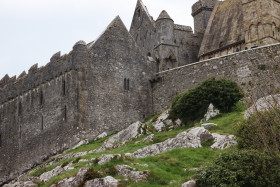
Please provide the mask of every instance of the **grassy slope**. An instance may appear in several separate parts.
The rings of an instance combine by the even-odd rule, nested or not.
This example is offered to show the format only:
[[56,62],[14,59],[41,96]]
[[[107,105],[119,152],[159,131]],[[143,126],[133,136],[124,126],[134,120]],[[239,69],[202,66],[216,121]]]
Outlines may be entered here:
[[[213,159],[218,157],[220,153],[234,149],[235,147],[225,150],[213,150],[209,148],[209,145],[205,144],[203,148],[195,149],[191,148],[181,149],[175,149],[155,156],[151,156],[141,159],[128,159],[114,160],[101,166],[94,164],[87,166],[88,162],[83,162],[74,164],[75,169],[66,172],[53,178],[47,183],[39,183],[39,186],[49,186],[65,178],[75,175],[81,167],[95,168],[94,169],[102,172],[105,176],[109,175],[122,180],[122,177],[117,175],[116,171],[114,170],[114,166],[120,164],[126,164],[143,171],[148,169],[150,172],[149,182],[135,183],[130,180],[123,182],[124,186],[179,186],[193,177],[196,172],[191,168],[199,168],[207,166]],[[214,119],[207,122],[209,122],[218,124],[218,127],[212,129],[209,131],[224,134],[234,134],[234,126],[243,118],[244,113],[240,106],[237,111],[227,114],[221,114]],[[135,142],[144,138],[148,135],[145,135],[134,140],[119,148],[99,153],[94,153],[83,156],[80,158],[92,159],[90,158],[98,157],[102,154],[123,154],[129,152],[133,152],[153,143],[141,143],[135,144]],[[159,133],[155,133],[155,142],[161,142],[169,138],[173,138],[179,133],[188,129],[188,127],[181,127],[181,128],[171,131]],[[103,141],[109,137],[96,141],[90,142],[89,144],[81,146],[75,149],[67,151],[66,153],[87,151],[95,149],[101,146]],[[40,169],[30,174],[33,176],[40,176],[43,172],[52,170],[52,169],[61,164],[75,160],[75,158],[70,158],[72,159],[62,160],[57,164]],[[144,167],[140,165],[135,165],[135,163],[144,164],[148,164],[148,167]],[[195,124],[198,126],[201,124]]]

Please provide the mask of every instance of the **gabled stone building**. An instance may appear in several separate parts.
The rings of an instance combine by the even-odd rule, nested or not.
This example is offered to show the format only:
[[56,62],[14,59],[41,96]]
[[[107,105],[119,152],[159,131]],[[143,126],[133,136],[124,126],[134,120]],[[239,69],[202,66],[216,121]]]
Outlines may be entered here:
[[[271,45],[280,42],[280,0],[228,0],[224,1],[210,0],[200,0],[192,6],[192,15],[194,19],[194,32],[190,26],[177,25],[166,11],[162,11],[158,18],[154,20],[141,0],[138,0],[129,32],[118,16],[113,20],[99,38],[87,44],[83,41],[77,42],[70,53],[61,56],[60,52],[53,55],[50,60],[44,67],[32,66],[27,73],[23,72],[19,77],[11,77],[7,75],[0,80],[0,185],[51,156],[75,145],[81,140],[86,138],[91,140],[104,132],[111,134],[124,128],[133,122],[144,119],[168,106],[175,95],[185,90],[196,86],[209,76],[223,77],[234,80],[248,92],[260,89],[266,93],[271,93],[270,87],[278,88],[280,85],[267,82],[262,76],[268,74],[273,68],[260,71],[257,67],[265,62],[272,64],[280,63],[279,45]],[[270,45],[265,47],[246,51],[252,47]],[[258,84],[252,84],[254,79],[258,80]],[[247,89],[248,84],[255,87]],[[222,56],[221,58],[209,59]]]

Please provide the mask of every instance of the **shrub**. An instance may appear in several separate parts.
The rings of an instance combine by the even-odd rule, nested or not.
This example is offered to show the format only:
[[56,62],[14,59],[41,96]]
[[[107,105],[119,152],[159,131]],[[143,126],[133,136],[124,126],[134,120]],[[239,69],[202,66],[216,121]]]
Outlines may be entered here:
[[217,159],[216,159],[212,165],[199,172],[196,176],[197,185],[202,187],[215,186],[233,186],[244,187],[267,186],[278,186],[279,182],[280,173],[279,166],[275,160],[268,156],[264,154],[260,153],[256,151],[239,151],[241,152],[224,153]]
[[189,122],[197,120],[202,119],[204,115],[207,111],[209,104],[211,103],[222,112],[228,112],[232,111],[233,106],[243,97],[243,94],[240,87],[236,83],[229,80],[221,79],[217,80],[214,78],[210,78],[205,80],[201,85],[197,87],[187,91],[175,97],[171,105],[170,118],[174,120],[178,118],[182,120],[186,124]]
[[73,160],[72,164],[73,162],[73,164],[78,163],[81,158],[82,157],[78,157],[74,160]]
[[279,136],[280,132],[280,110],[275,108],[269,111],[261,112],[257,112],[247,119],[238,124],[236,130],[236,134],[238,142],[238,147],[242,149],[243,148],[247,148],[256,149],[262,152],[269,154],[271,156],[275,156],[280,155],[280,140]]

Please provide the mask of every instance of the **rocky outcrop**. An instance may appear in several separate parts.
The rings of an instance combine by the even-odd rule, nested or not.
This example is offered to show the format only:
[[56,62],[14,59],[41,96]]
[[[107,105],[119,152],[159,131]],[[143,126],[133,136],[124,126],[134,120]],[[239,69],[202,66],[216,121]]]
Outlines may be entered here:
[[141,142],[142,143],[149,143],[154,141],[154,134],[152,134],[148,136],[147,137],[140,141],[135,142],[136,144]]
[[207,121],[216,116],[221,113],[220,112],[220,111],[214,107],[215,106],[211,103],[208,108],[206,113],[203,118],[200,122],[202,122]]
[[118,180],[110,176],[108,176],[104,178],[99,178],[88,181],[85,183],[84,187],[117,187],[118,185]]
[[48,182],[51,178],[60,174],[65,171],[61,166],[57,166],[57,167],[50,171],[44,173],[40,176],[40,180],[44,182]]
[[118,165],[115,167],[119,174],[136,182],[141,182],[146,181],[148,180],[149,172],[150,171],[136,171],[136,169],[131,167],[127,165]]
[[209,140],[213,138],[209,131],[201,127],[197,127],[192,129],[191,130],[180,133],[174,138],[169,139],[163,142],[151,145],[138,150],[136,152],[132,153],[126,153],[125,156],[137,158],[143,158],[149,156],[155,155],[161,153],[171,150],[175,148],[200,148],[202,143]]
[[106,163],[111,161],[113,159],[120,159],[121,157],[121,155],[120,154],[116,154],[112,155],[113,154],[105,155],[107,154],[102,154],[98,159],[98,165],[102,165]]
[[172,120],[168,119],[169,115],[170,109],[169,109],[165,111],[159,115],[156,121],[151,124],[156,128],[154,129],[158,132],[159,132],[175,129],[181,126],[182,124],[181,120],[179,119],[174,122]]
[[196,187],[197,186],[195,181],[193,180],[191,180],[183,184],[182,185],[181,187]]
[[272,108],[280,108],[280,94],[276,94],[278,95],[270,95],[259,99],[250,107],[245,111],[245,115],[244,116],[246,119],[250,117],[253,113],[262,111],[266,111]]
[[85,168],[81,168],[77,174],[76,176],[68,178],[66,178],[62,180],[56,184],[55,184],[50,187],[78,187],[81,182],[83,181],[84,175],[87,171],[89,169]]
[[104,143],[101,147],[102,148],[97,149],[96,152],[101,152],[109,149],[113,149],[119,147],[123,145],[127,142],[133,139],[138,137],[143,134],[144,134],[144,124],[138,121],[139,122],[134,123],[127,128],[119,132],[115,135],[111,137],[107,140]]
[[215,133],[213,133],[214,141],[215,142],[211,147],[211,148],[216,149],[225,149],[233,145],[236,145],[237,144],[236,137],[233,135],[222,135]]
[[109,135],[105,132],[102,133],[95,138],[94,140],[98,140],[106,137]]
[[213,138],[212,134],[206,129],[202,127],[195,127],[197,128],[193,128],[188,131],[188,133],[192,135],[197,138],[199,138],[197,139],[201,142],[199,143],[203,143],[209,140],[212,140]]
[[206,129],[209,129],[213,127],[217,127],[217,124],[211,123],[205,123],[200,126]]
[[87,144],[90,142],[88,141],[90,140],[86,139],[81,141],[71,149],[76,149],[76,148],[81,146],[82,145]]
[[35,187],[39,186],[31,181],[27,181],[25,182],[16,182],[12,184],[6,184],[2,187]]

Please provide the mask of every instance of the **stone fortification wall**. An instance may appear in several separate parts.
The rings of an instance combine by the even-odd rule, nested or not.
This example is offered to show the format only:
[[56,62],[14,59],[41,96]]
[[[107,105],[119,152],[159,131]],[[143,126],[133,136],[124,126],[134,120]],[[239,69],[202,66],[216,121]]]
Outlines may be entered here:
[[279,66],[280,58],[280,44],[277,44],[232,54],[218,58],[203,61],[180,67],[167,71],[161,72],[156,75],[155,79],[160,81],[153,83],[153,107],[154,113],[161,111],[170,105],[175,95],[197,86],[204,80],[210,77],[224,78],[236,81],[248,95],[258,98],[271,93],[280,88]]
[[81,68],[87,56],[81,49],[85,44],[79,41],[68,55],[60,56],[60,53],[55,53],[46,66],[39,68],[35,65],[30,68],[27,75],[24,71],[16,80],[16,77],[10,78],[6,75],[1,81],[0,96],[0,168],[0,183],[14,177],[21,172],[41,162],[50,156],[68,148],[76,144],[83,136],[79,129],[79,112],[80,104],[78,99],[80,96],[79,91]]

